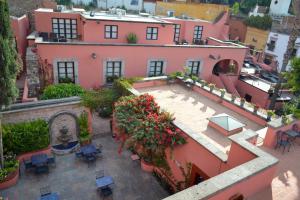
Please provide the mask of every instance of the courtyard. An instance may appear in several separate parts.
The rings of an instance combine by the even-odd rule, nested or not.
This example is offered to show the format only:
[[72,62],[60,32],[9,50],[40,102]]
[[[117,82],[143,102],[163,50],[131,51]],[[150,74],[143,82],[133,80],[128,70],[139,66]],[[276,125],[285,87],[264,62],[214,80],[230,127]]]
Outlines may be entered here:
[[120,155],[118,152],[118,143],[114,139],[109,131],[109,121],[101,119],[97,116],[93,116],[93,129],[94,135],[93,144],[102,144],[102,158],[97,159],[95,163],[88,164],[76,158],[74,153],[61,156],[56,155],[56,167],[51,167],[49,174],[36,175],[30,172],[25,172],[24,166],[21,166],[21,175],[17,185],[0,192],[1,196],[7,197],[13,200],[24,200],[37,199],[40,195],[40,187],[50,186],[52,192],[57,192],[62,200],[82,200],[84,199],[91,200],[102,199],[101,195],[97,192],[95,183],[96,171],[100,170],[104,170],[104,174],[113,177],[114,183],[112,186],[113,190],[113,195],[107,199],[130,200],[159,200],[170,195],[161,187],[152,174],[142,171],[138,161],[132,161],[130,157],[131,153],[125,150]]

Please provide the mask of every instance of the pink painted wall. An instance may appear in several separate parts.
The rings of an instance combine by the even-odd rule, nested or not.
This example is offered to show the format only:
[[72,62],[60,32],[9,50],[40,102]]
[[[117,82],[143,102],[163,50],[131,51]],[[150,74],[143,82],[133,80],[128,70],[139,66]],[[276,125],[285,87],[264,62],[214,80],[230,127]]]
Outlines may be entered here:
[[[180,35],[180,41],[184,39],[189,43],[193,43],[193,39],[194,29],[195,26],[203,26],[202,39],[203,40],[204,40],[209,37],[213,37],[219,39],[226,39],[223,37],[228,37],[229,31],[229,27],[227,24],[228,14],[226,13],[217,23],[213,23],[208,21],[200,20],[185,20],[173,18],[164,18],[164,20],[177,24],[181,24]],[[174,31],[169,33],[173,33],[174,35]]]
[[[11,16],[10,21],[14,36],[16,40],[18,52],[23,60],[24,65],[25,64],[26,50],[28,43],[27,45],[27,40],[26,38],[29,32],[29,21],[27,16],[25,15],[19,18],[13,17],[12,18]],[[24,66],[25,68],[25,65]]]
[[83,38],[83,29],[82,31],[83,25],[83,20],[80,14],[78,13],[71,13],[53,12],[49,12],[36,10],[34,11],[35,23],[35,27],[37,32],[48,32],[48,33],[52,32],[52,18],[61,18],[76,19],[77,21],[77,34],[82,36]]
[[227,200],[232,196],[237,193],[243,194],[245,198],[247,198],[264,189],[268,187],[270,184],[276,171],[277,167],[277,165],[275,165],[263,171],[240,182],[236,184],[235,184],[212,197],[209,198],[209,200]]
[[[247,49],[237,48],[221,48],[189,47],[185,46],[179,47],[174,46],[170,47],[156,46],[115,45],[109,45],[105,46],[101,45],[91,45],[45,44],[37,44],[38,53],[42,60],[47,59],[50,64],[53,64],[54,59],[59,59],[73,58],[77,60],[79,65],[79,74],[78,76],[80,85],[86,88],[92,88],[104,84],[103,65],[104,61],[108,59],[118,59],[123,60],[124,67],[124,77],[143,77],[147,76],[147,65],[149,59],[162,59],[166,61],[166,73],[168,74],[175,71],[182,71],[188,59],[202,59],[202,68],[200,73],[200,77],[206,80],[210,80],[213,68],[217,61],[209,58],[209,54],[220,54],[225,59],[234,59],[239,63],[243,63],[244,57]],[[91,53],[96,53],[96,59],[91,58]]]
[[238,80],[238,82],[236,86],[237,90],[240,94],[240,96],[244,98],[246,94],[248,94],[252,96],[252,103],[256,104],[263,108],[267,108],[268,106],[269,99],[269,95],[268,93],[257,88],[251,85],[244,82],[245,81]]
[[[127,43],[127,35],[132,32],[136,34],[138,39],[137,44],[173,44],[173,36],[174,30],[172,24],[165,24],[163,27],[161,24],[153,23],[138,23],[130,22],[110,21],[102,20],[98,25],[96,20],[85,20],[84,29],[83,27],[84,33],[84,42],[111,43]],[[105,25],[118,25],[118,39],[105,39]],[[146,35],[147,27],[158,27],[158,40],[147,40]]]

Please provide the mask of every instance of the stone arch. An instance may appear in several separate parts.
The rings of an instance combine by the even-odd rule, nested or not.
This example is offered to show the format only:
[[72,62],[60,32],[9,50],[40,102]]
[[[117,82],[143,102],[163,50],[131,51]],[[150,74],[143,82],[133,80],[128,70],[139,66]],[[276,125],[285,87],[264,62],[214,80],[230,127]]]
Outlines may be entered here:
[[71,139],[71,140],[76,141],[80,140],[79,139],[80,133],[80,129],[78,121],[79,118],[78,117],[76,114],[70,111],[61,111],[57,113],[56,113],[50,117],[49,122],[49,132],[50,142],[51,146],[58,145],[60,144],[56,141],[53,141],[53,137],[57,136],[60,133],[57,133],[58,130],[56,129],[56,133],[54,133],[55,130],[53,126],[55,122],[56,119],[59,119],[59,117],[66,116],[73,120],[75,127],[75,136],[74,133],[71,133],[72,138]]
[[[212,72],[215,75],[219,75],[221,73],[226,74],[230,73],[233,74],[237,74],[239,70],[239,66],[238,62],[232,59],[221,59],[223,60],[219,60],[214,66]],[[232,65],[236,67],[233,68],[231,67]]]

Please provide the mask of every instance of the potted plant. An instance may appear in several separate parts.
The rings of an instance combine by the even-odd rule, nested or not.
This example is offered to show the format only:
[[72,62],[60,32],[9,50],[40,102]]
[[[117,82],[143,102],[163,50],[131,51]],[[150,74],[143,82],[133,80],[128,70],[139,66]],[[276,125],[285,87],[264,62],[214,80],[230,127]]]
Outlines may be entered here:
[[221,94],[221,98],[224,98],[224,96],[226,92],[226,90],[224,89],[220,89]]
[[208,85],[210,89],[210,93],[211,91],[212,93],[215,88],[215,84],[212,83],[208,84]]
[[254,111],[252,112],[256,113],[257,113],[257,112],[259,108],[259,106],[255,104],[253,105]]
[[231,97],[231,102],[233,102],[234,103],[236,98],[238,97],[232,94]]
[[241,98],[240,101],[240,106],[243,107],[244,107],[245,101],[247,101],[243,98]]
[[234,73],[236,69],[236,65],[232,63],[229,65],[229,73]]
[[290,123],[290,121],[289,117],[285,114],[283,115],[282,116],[282,122],[285,126],[286,125]]
[[127,36],[127,42],[130,44],[136,44],[137,42],[137,35],[134,33],[129,33]]
[[176,78],[177,76],[177,72],[172,72],[174,73],[169,74],[167,78],[168,83],[175,83]]
[[274,114],[276,113],[272,110],[267,110],[267,121],[270,121],[272,116],[276,115]]
[[207,82],[204,80],[200,80],[199,83],[200,81],[201,87],[203,87],[207,85]]
[[194,74],[193,76],[192,74],[191,79],[192,79],[194,84],[200,79],[196,76]]

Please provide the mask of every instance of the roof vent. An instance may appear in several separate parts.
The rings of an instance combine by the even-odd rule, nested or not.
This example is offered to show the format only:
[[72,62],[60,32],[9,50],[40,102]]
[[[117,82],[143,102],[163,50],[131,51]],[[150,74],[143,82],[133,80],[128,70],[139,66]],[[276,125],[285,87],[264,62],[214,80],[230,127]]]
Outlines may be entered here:
[[95,16],[95,12],[93,11],[91,11],[90,14],[91,17],[94,17]]
[[57,5],[56,10],[56,12],[61,12],[67,9],[65,7],[64,5]]

